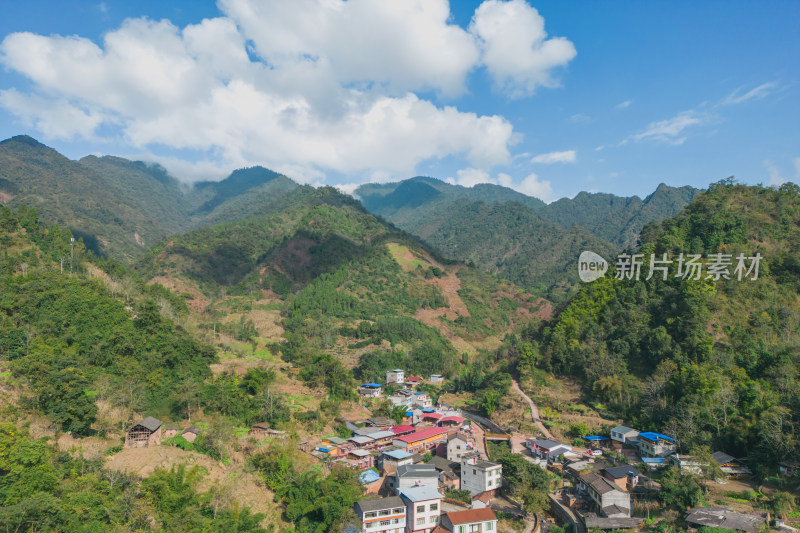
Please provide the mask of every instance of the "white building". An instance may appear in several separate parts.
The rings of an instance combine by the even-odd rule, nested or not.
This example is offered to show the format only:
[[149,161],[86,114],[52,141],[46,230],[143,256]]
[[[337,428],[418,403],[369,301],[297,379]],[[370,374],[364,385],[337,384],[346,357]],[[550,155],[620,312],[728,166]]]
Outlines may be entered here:
[[429,380],[431,384],[438,384],[443,383],[444,379],[443,375],[439,374],[433,374],[430,376],[430,380]]
[[387,478],[387,485],[390,490],[394,490],[397,494],[406,489],[416,487],[428,487],[433,489],[437,489],[439,485],[439,474],[434,465],[428,464],[407,464],[398,466],[396,470],[395,475]]
[[405,488],[401,491],[400,496],[405,503],[406,507],[407,527],[407,532],[416,533],[428,533],[439,525],[441,510],[441,501],[443,496],[434,488],[425,486]]
[[611,440],[622,444],[628,444],[630,445],[635,443],[640,431],[624,426],[619,425],[612,429],[610,433]]
[[572,446],[556,441],[548,439],[527,439],[524,445],[529,448],[534,457],[538,457],[545,460],[549,463],[553,463],[557,461],[560,456],[569,457],[574,457],[578,455],[573,450]]
[[404,500],[396,495],[391,497],[359,501],[355,503],[354,510],[356,515],[361,522],[361,533],[404,533],[406,526],[406,508]]
[[446,456],[447,460],[460,463],[463,456],[473,450],[468,450],[468,443],[466,437],[459,433],[448,436]]
[[472,454],[461,458],[461,489],[470,491],[473,496],[488,491],[493,493],[502,486],[502,465],[479,459],[476,455]]
[[395,369],[386,371],[386,384],[404,384],[405,380],[404,373],[404,369]]

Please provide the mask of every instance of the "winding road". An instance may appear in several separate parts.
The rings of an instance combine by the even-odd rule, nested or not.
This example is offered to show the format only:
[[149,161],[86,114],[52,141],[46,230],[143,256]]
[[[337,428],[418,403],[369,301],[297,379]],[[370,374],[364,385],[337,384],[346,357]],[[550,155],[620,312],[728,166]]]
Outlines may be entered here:
[[547,439],[555,440],[552,435],[547,429],[541,421],[538,409],[536,405],[521,389],[516,379],[512,378],[512,383],[511,388],[529,404],[531,411],[531,416],[534,423],[537,428]]

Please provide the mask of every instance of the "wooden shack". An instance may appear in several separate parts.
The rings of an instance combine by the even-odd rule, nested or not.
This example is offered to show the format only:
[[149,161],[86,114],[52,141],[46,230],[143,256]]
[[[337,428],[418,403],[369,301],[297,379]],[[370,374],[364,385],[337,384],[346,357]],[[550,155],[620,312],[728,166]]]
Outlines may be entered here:
[[161,421],[153,417],[149,416],[144,419],[127,430],[125,442],[125,447],[146,447],[159,445],[161,441],[162,427]]
[[181,430],[180,426],[173,424],[171,424],[164,427],[163,439],[167,439],[178,435]]
[[268,423],[264,422],[265,423],[258,423],[251,426],[250,431],[250,436],[257,438],[263,438],[268,436],[270,431],[270,427]]

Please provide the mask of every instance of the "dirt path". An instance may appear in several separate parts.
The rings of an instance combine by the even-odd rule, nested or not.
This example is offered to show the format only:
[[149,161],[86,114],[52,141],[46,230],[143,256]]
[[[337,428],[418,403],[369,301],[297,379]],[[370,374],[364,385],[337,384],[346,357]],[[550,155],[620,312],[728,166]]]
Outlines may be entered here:
[[527,402],[531,409],[531,416],[534,423],[541,433],[548,439],[554,440],[554,438],[541,421],[538,409],[536,405],[521,389],[516,379],[512,379],[512,383],[511,388]]
[[477,353],[476,347],[452,331],[440,321],[439,317],[444,316],[449,320],[454,320],[461,316],[468,317],[470,315],[466,305],[457,292],[462,288],[461,281],[457,276],[458,269],[446,271],[445,267],[441,267],[447,273],[440,278],[434,278],[426,282],[436,285],[447,299],[449,306],[436,309],[419,309],[415,315],[416,319],[425,324],[436,329],[451,342],[456,349],[463,353],[473,355]]

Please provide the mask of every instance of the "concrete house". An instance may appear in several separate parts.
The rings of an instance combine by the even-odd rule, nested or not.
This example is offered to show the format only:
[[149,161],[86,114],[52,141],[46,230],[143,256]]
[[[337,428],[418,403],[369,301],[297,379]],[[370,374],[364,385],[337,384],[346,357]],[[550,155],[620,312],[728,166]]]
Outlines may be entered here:
[[406,532],[415,533],[428,533],[438,526],[441,513],[441,501],[443,496],[434,488],[426,486],[405,488],[400,492],[400,496],[406,504],[407,528]]
[[382,397],[382,385],[377,383],[364,383],[359,386],[358,392],[361,397],[366,398],[378,398]]
[[460,462],[463,456],[472,451],[468,447],[467,437],[464,435],[456,432],[455,434],[448,436],[446,447],[446,457],[448,461]]
[[432,374],[429,380],[431,384],[438,384],[443,383],[444,379],[443,375],[439,374]]
[[162,431],[162,422],[154,417],[149,416],[128,429],[126,433],[125,447],[146,447],[159,445],[161,441]]
[[389,489],[398,493],[408,488],[417,487],[428,487],[433,489],[437,489],[439,484],[439,474],[434,465],[424,464],[411,464],[407,465],[398,466],[395,475],[387,478],[387,485]]
[[628,444],[629,445],[634,445],[639,434],[639,431],[625,426],[620,425],[613,428],[610,432],[610,437],[613,443],[618,443],[622,445]]
[[411,453],[423,453],[428,450],[435,449],[436,445],[443,442],[446,442],[447,438],[448,430],[444,428],[432,427],[428,427],[406,435],[395,437],[392,443],[396,447],[404,449]]
[[601,473],[604,478],[613,483],[621,490],[625,491],[629,491],[638,484],[639,477],[641,476],[640,472],[632,465],[620,465],[603,469]]
[[461,471],[460,475],[461,483],[461,489],[468,490],[473,496],[484,492],[489,492],[493,496],[502,485],[502,465],[479,459],[474,453],[461,458]]
[[404,369],[395,369],[386,371],[386,384],[404,384],[405,380],[404,373]]
[[496,516],[492,510],[488,508],[483,508],[449,512],[442,517],[442,527],[446,530],[452,533],[495,533],[497,530],[497,520]]
[[360,531],[366,533],[400,533],[405,531],[406,525],[406,511],[405,502],[398,496],[359,501],[354,506],[354,511],[360,522]]
[[677,443],[675,439],[663,434],[655,432],[641,432],[638,437],[638,446],[641,457],[657,458],[666,457],[676,452],[677,448]]
[[401,449],[392,449],[394,450],[384,451],[379,458],[379,465],[378,465],[384,474],[392,474],[396,473],[398,467],[413,464],[413,459],[414,455]]
[[608,518],[629,518],[631,515],[631,507],[630,494],[622,490],[615,484],[595,473],[589,473],[580,477],[579,483],[579,487],[581,491],[589,496],[594,503],[598,514]]

